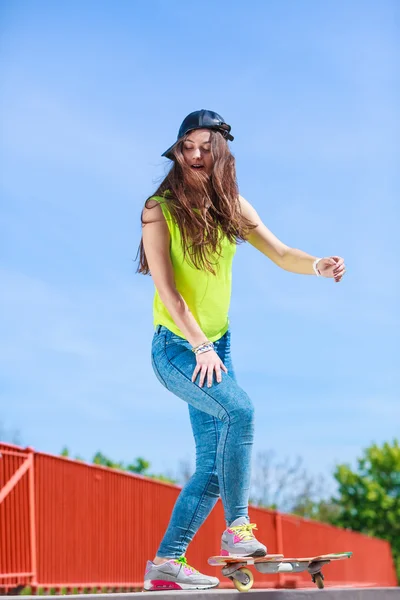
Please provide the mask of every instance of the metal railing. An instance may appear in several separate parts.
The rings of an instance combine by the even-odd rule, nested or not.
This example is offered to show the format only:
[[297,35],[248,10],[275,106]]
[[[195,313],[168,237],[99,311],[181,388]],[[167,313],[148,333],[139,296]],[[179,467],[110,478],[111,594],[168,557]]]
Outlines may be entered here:
[[[8,590],[21,586],[31,586],[33,594],[40,588],[67,591],[93,589],[108,591],[137,589],[142,587],[146,559],[152,559],[168,523],[173,506],[180,491],[179,487],[138,475],[37,452],[0,443],[0,589]],[[270,553],[281,553],[287,556],[312,555],[334,552],[353,551],[353,559],[329,565],[326,570],[326,585],[351,585],[375,587],[396,586],[396,578],[390,547],[387,542],[325,524],[250,506],[250,518],[258,527],[257,538],[266,542]],[[217,574],[206,562],[210,555],[219,553],[221,533],[225,527],[222,505],[220,500],[188,548],[187,560],[203,572]],[[257,573],[255,587],[307,587],[313,585],[306,573],[294,576],[289,574],[269,575]],[[230,587],[232,583],[222,578],[220,587]]]
[[10,444],[0,444],[0,588],[8,589],[22,585],[29,585],[33,587],[37,586],[36,575],[36,531],[34,477],[34,451],[29,448],[25,450]]

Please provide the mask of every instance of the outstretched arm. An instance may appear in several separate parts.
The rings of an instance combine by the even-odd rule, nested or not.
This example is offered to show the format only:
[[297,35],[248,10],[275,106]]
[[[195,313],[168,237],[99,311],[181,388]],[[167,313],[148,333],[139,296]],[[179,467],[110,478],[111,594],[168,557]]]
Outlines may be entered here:
[[290,272],[301,274],[316,275],[313,265],[318,260],[316,267],[320,275],[326,277],[334,278],[337,283],[341,280],[345,272],[345,267],[343,258],[336,256],[320,259],[301,250],[289,247],[280,240],[265,226],[254,207],[246,200],[241,195],[239,198],[242,214],[257,226],[250,231],[247,241],[270,259],[281,268]]

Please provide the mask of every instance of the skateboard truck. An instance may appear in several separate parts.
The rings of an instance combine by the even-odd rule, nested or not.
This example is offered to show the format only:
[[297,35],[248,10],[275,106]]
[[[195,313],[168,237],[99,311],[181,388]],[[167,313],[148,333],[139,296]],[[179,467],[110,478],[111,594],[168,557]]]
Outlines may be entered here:
[[239,562],[232,565],[228,565],[222,568],[222,574],[227,577],[229,577],[239,569],[245,567],[250,563],[245,562],[241,563]]
[[324,589],[324,576],[321,570],[322,566],[330,562],[328,561],[315,561],[310,563],[308,567],[308,571],[311,575],[312,582],[316,584],[319,589]]

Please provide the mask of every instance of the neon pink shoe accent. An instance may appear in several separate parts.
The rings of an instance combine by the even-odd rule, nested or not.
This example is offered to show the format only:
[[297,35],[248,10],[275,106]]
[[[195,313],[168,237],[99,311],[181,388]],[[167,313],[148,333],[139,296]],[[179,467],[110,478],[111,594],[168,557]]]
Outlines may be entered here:
[[229,556],[229,552],[227,550],[221,549],[220,552],[220,556]]
[[192,575],[195,572],[189,567],[184,567],[184,573],[188,576]]
[[241,538],[237,535],[235,535],[234,540],[235,545],[236,543],[240,543],[241,542]]
[[164,590],[182,590],[181,586],[178,584],[174,582],[161,580],[151,580],[151,587],[149,591]]
[[232,534],[235,532],[231,529],[229,528],[228,527],[226,531],[231,534]]

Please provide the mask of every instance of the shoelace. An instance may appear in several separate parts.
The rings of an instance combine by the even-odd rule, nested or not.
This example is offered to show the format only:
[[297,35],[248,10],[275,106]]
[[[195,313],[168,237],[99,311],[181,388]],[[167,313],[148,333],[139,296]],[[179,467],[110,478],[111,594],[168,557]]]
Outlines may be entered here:
[[189,565],[188,565],[186,557],[182,556],[178,559],[175,559],[175,563],[179,564],[187,568],[193,572],[191,573],[198,573],[200,572]]
[[239,526],[230,527],[231,530],[235,532],[240,538],[241,540],[245,541],[249,541],[253,539],[254,538],[253,529],[257,529],[257,528],[256,524],[252,523],[248,523],[248,524],[239,525]]

